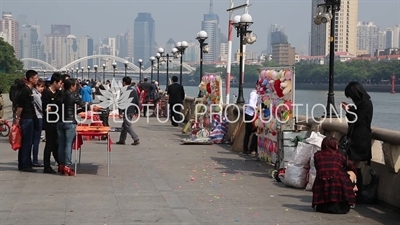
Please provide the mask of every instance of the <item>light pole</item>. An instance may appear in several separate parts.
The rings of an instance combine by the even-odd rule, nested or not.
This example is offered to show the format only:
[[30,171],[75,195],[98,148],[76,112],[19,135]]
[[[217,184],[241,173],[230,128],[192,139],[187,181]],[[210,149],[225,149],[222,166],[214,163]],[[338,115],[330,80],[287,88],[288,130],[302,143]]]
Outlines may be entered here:
[[106,65],[104,64],[102,64],[103,72],[103,84],[105,84],[105,73]]
[[139,66],[139,82],[142,81],[142,68],[143,60],[141,59],[138,60]]
[[172,61],[172,60],[170,61],[170,57],[176,58],[178,50],[177,48],[172,48],[171,55],[170,54],[166,54],[166,60],[167,58],[166,63],[166,88],[168,87],[169,81],[169,62],[173,62]]
[[70,72],[72,79],[74,76],[73,72],[74,74],[74,72],[72,68],[68,70]]
[[112,64],[113,70],[113,78],[115,78],[115,75],[117,63],[113,62]]
[[[253,23],[251,15],[247,14],[243,14],[242,16],[235,16],[233,19],[233,26],[236,28],[237,32],[237,37],[239,37],[240,46],[239,55],[240,59],[239,66],[239,88],[238,93],[237,104],[241,104],[245,103],[244,97],[243,94],[243,76],[244,72],[243,57],[243,42],[245,38],[247,38],[247,34],[251,33],[251,31],[247,29],[253,24]],[[250,41],[246,39],[246,43],[251,44],[255,42],[249,42]]]
[[81,76],[82,82],[84,80],[83,76],[85,75],[83,75],[84,71],[84,67],[81,67]]
[[126,61],[124,62],[125,74],[125,78],[127,75],[127,73],[128,61]]
[[[208,37],[206,32],[205,31],[201,31],[197,33],[197,37],[195,38],[199,41],[200,45],[200,67],[200,83],[202,82],[203,70],[203,51],[205,50],[204,54],[208,52],[208,44],[203,42],[205,42],[205,41]],[[198,98],[199,96],[199,98],[203,97],[203,94],[201,90],[199,90]],[[205,47],[207,48],[204,48]]]
[[88,66],[87,69],[88,70],[87,73],[87,80],[90,80],[90,75],[89,77],[90,71],[90,66]]
[[182,86],[182,75],[183,61],[183,57],[185,50],[188,46],[188,43],[185,41],[181,41],[183,42],[178,42],[176,46],[176,49],[177,47],[179,53],[178,57],[180,57],[180,83]]
[[151,83],[153,80],[153,73],[154,61],[157,59],[153,56],[152,55],[149,59],[151,63]]
[[46,72],[44,70],[43,72],[43,79],[45,79],[45,76]]
[[76,73],[76,77],[78,80],[79,76],[79,68],[78,67],[75,69]]
[[336,113],[331,113],[332,111],[337,112],[335,105],[334,94],[334,66],[335,50],[334,46],[335,36],[335,14],[340,11],[341,1],[339,0],[325,0],[325,3],[317,5],[317,14],[314,18],[314,23],[317,25],[326,24],[330,21],[330,35],[329,66],[329,84],[327,101],[326,112],[325,118],[332,118],[336,117]]
[[94,65],[95,75],[95,80],[97,83],[97,77],[98,65]]

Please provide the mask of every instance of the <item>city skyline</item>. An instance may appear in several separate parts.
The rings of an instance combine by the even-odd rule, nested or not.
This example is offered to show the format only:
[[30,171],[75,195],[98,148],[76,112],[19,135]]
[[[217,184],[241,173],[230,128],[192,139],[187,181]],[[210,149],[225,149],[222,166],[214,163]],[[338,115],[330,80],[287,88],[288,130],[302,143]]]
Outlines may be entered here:
[[[112,37],[127,30],[133,30],[134,19],[139,12],[151,12],[156,25],[156,43],[161,46],[171,38],[175,40],[194,40],[196,34],[201,28],[200,23],[203,17],[207,13],[209,6],[209,0],[201,0],[191,3],[180,2],[182,8],[196,8],[196,10],[180,10],[179,15],[170,14],[166,15],[159,10],[171,8],[173,1],[157,2],[160,7],[154,8],[150,2],[139,2],[141,7],[137,7],[138,1],[120,3],[126,7],[116,10],[120,13],[115,13],[111,11],[103,11],[109,7],[101,8],[106,3],[102,2],[91,4],[89,15],[97,15],[89,17],[87,11],[82,10],[90,1],[81,2],[80,7],[74,8],[65,2],[59,1],[32,4],[28,2],[24,3],[22,8],[19,1],[0,1],[1,11],[11,11],[16,19],[25,14],[25,20],[31,25],[37,24],[41,26],[41,41],[43,36],[50,33],[51,24],[71,24],[71,33],[78,37],[89,35],[96,41],[107,37]],[[270,24],[278,24],[285,27],[285,33],[289,38],[292,45],[299,51],[307,52],[308,44],[308,33],[310,32],[311,2],[300,1],[296,2],[282,0],[278,2],[249,2],[254,5],[248,9],[253,18],[254,22],[252,29],[257,35],[258,41],[247,49],[251,51],[261,52],[267,49],[269,29]],[[358,21],[374,22],[382,30],[400,23],[400,1],[390,1],[368,2],[360,0]],[[214,13],[219,16],[221,31],[223,35],[227,33],[228,14],[226,10],[229,6],[229,2],[214,1]],[[176,26],[176,18],[184,18],[179,26]],[[238,45],[238,41],[234,34],[233,43],[234,48]],[[28,10],[35,12],[35,15],[26,15]],[[122,13],[133,4],[129,13]],[[244,1],[236,1],[235,5],[240,5]],[[238,10],[235,14],[242,14],[244,10]],[[111,16],[104,17],[98,16],[103,13]],[[277,13],[281,11],[272,8],[281,8],[283,12]],[[46,4],[45,13],[42,8]],[[265,21],[271,21],[267,26]],[[99,13],[92,14],[93,10]],[[54,14],[51,9],[58,12]],[[62,7],[62,11],[56,10]],[[376,8],[382,9],[377,12]],[[123,14],[124,19],[120,18]],[[65,12],[74,12],[69,14]],[[282,16],[286,14],[291,16]]]

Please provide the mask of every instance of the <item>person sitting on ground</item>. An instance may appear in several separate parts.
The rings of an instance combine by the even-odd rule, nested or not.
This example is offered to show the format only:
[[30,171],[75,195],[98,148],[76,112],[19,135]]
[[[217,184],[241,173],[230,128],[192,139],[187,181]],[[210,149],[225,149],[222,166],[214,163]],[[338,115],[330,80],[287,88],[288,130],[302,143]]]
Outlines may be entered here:
[[[355,191],[357,191],[355,184],[355,177],[356,169],[352,163],[338,150],[338,141],[332,137],[327,137],[323,139],[321,146],[321,151],[316,152],[314,155],[314,160],[316,171],[316,176],[312,190],[313,193],[312,206],[317,212],[337,214],[344,214],[348,213],[350,209],[356,202],[356,196]],[[351,170],[351,173],[346,172]]]

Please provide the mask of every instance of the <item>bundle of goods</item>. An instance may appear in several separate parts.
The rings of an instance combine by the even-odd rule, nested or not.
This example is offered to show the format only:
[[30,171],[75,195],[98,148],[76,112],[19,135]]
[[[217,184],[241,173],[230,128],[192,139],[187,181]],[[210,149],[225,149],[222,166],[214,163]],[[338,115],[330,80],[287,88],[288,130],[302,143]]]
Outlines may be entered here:
[[209,138],[213,141],[213,143],[219,144],[224,143],[228,130],[228,125],[226,117],[222,115],[213,115],[213,123],[212,128],[210,132]]
[[283,182],[286,186],[298,188],[306,188],[306,190],[311,190],[315,179],[316,174],[316,170],[313,162],[314,162],[313,158],[315,152],[320,150],[322,141],[325,136],[319,133],[312,132],[311,136],[303,141],[298,143],[294,157],[293,161],[289,162],[287,167],[285,171]]

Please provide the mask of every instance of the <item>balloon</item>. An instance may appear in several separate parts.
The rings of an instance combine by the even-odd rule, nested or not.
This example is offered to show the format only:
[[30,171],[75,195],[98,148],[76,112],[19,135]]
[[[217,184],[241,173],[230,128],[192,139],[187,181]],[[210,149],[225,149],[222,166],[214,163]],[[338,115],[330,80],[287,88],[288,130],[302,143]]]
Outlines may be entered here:
[[292,80],[293,75],[292,71],[288,70],[287,70],[284,75],[285,79],[288,80]]
[[268,83],[269,82],[265,79],[264,81],[263,79],[262,86],[266,86]]
[[266,70],[265,72],[265,70],[261,70],[260,75],[262,77],[266,76],[265,75]]
[[210,93],[211,93],[211,87],[210,83],[207,83],[206,88],[207,92]]
[[215,79],[214,75],[210,75],[209,78],[210,81],[214,81]]

